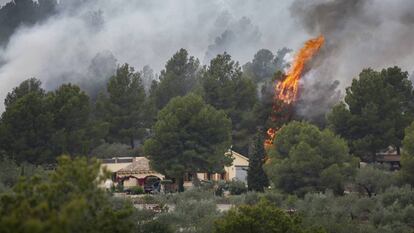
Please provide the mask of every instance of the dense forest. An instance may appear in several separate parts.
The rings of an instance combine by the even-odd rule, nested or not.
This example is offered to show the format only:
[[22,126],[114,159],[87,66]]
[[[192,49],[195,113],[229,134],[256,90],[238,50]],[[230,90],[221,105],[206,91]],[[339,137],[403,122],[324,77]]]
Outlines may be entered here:
[[[100,66],[91,66],[87,81],[62,83],[55,89],[45,89],[40,77],[29,77],[7,93],[0,121],[0,232],[146,232],[214,232],[218,233],[247,232],[330,232],[334,233],[351,232],[397,232],[409,233],[414,231],[414,89],[408,73],[397,66],[385,67],[379,70],[370,68],[362,69],[345,90],[342,100],[334,103],[322,114],[307,116],[299,112],[304,104],[278,103],[291,112],[287,118],[272,119],[275,103],[274,94],[275,86],[284,79],[290,64],[284,57],[292,50],[285,48],[275,51],[260,48],[247,64],[240,64],[226,52],[217,54],[205,65],[183,48],[178,48],[158,74],[147,65],[140,70],[127,63],[117,64],[115,58],[93,60]],[[114,196],[114,190],[104,190],[97,186],[110,175],[100,171],[100,159],[116,157],[146,156],[154,169],[179,182],[179,193],[140,196],[127,199]],[[7,46],[12,35],[19,28],[40,23],[56,14],[67,1],[43,0],[15,0],[4,5],[0,10],[0,45]],[[198,172],[219,173],[232,161],[223,154],[230,149],[247,156],[250,160],[246,184],[237,181],[225,182],[197,183],[193,189],[185,191],[182,185],[184,175]],[[393,150],[402,160],[398,169],[382,162],[384,151]],[[270,128],[279,128],[271,148],[265,148],[266,131]],[[137,203],[151,204],[156,203],[162,208],[159,212],[134,207]],[[217,209],[220,204],[230,204],[234,207],[227,211]],[[298,93],[313,91],[302,85]]]

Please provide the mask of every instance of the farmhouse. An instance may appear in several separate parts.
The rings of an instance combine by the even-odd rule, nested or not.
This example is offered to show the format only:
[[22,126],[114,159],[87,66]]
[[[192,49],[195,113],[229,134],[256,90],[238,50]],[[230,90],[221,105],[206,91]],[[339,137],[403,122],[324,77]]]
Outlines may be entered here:
[[228,166],[224,168],[224,173],[218,174],[219,173],[214,174],[208,173],[198,173],[198,178],[201,180],[211,180],[215,181],[222,180],[228,181],[235,180],[239,180],[244,182],[247,183],[247,171],[249,164],[249,159],[241,154],[231,150],[230,150],[224,154],[230,157],[233,159],[232,165]]
[[105,182],[106,189],[113,185],[113,182],[118,183],[122,183],[125,188],[129,188],[139,186],[149,189],[151,189],[154,182],[154,180],[160,180],[165,179],[163,175],[154,171],[150,169],[149,160],[144,157],[115,157],[111,159],[106,159],[102,160],[102,168],[104,167],[112,173],[112,179]]
[[[106,181],[104,185],[108,189],[115,184],[123,183],[124,188],[129,188],[139,186],[143,187],[147,191],[151,191],[153,188],[154,182],[164,180],[166,176],[151,169],[149,161],[146,157],[114,157],[114,158],[102,160],[102,168],[106,168],[112,175],[111,179]],[[211,173],[198,173],[197,178],[202,181],[214,181],[223,180],[225,181],[238,180],[246,182],[248,166],[249,162],[248,158],[234,151],[230,150],[223,155],[232,157],[233,159],[232,165],[224,168],[224,172],[220,174],[218,173],[213,174]],[[187,187],[191,187],[193,178],[187,174],[184,185]]]

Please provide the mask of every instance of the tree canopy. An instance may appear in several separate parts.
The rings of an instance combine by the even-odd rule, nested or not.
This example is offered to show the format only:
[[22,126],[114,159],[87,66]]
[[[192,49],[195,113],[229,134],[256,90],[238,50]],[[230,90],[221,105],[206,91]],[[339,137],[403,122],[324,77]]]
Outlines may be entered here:
[[405,135],[403,143],[403,146],[404,150],[402,154],[401,163],[402,168],[401,170],[401,174],[403,181],[414,186],[414,121],[405,131]]
[[53,115],[49,109],[50,103],[44,90],[40,88],[40,81],[32,79],[22,83],[19,87],[15,88],[12,93],[9,93],[6,102],[6,108],[2,115],[0,125],[0,131],[1,149],[5,151],[8,155],[19,163],[25,161],[32,163],[39,163],[51,160],[53,153],[50,143],[51,136],[53,132]]
[[151,164],[154,169],[168,176],[180,179],[187,173],[206,172],[219,172],[223,171],[224,166],[230,163],[231,159],[223,155],[230,148],[231,136],[231,122],[227,117],[223,111],[216,110],[212,106],[208,105],[198,96],[193,93],[183,97],[175,97],[159,112],[158,119],[153,128],[152,137],[145,142],[144,150],[151,160]]
[[308,192],[323,191],[330,189],[339,194],[343,194],[345,182],[350,180],[356,169],[356,163],[350,154],[346,141],[338,137],[331,131],[327,129],[321,131],[315,126],[308,123],[300,122],[293,122],[281,128],[278,132],[272,148],[270,152],[270,162],[267,166],[267,171],[270,179],[276,187],[288,193],[303,195]]
[[265,161],[265,157],[264,138],[264,133],[259,129],[252,141],[251,152],[249,155],[249,167],[247,173],[247,184],[249,190],[259,191],[263,192],[265,187],[268,187],[269,185],[268,179],[263,167]]
[[355,183],[360,190],[361,193],[366,193],[370,197],[377,194],[382,192],[391,186],[396,183],[395,173],[388,171],[386,167],[382,169],[378,167],[371,165],[367,165],[360,168],[357,172],[355,178]]
[[54,153],[58,155],[66,153],[73,155],[87,154],[90,138],[89,132],[90,106],[89,97],[77,86],[70,84],[64,84],[55,91],[49,94],[50,102],[50,109],[51,113],[54,117],[53,124],[54,131],[51,140],[51,144],[54,149]]
[[11,92],[7,95],[5,102],[5,110],[2,115],[0,123],[0,138],[1,144],[0,149],[17,162],[28,162],[37,164],[46,163],[54,163],[56,157],[64,153],[74,155],[87,154],[91,146],[91,142],[94,135],[91,134],[90,121],[90,105],[89,98],[78,86],[70,84],[65,84],[58,87],[56,91],[47,92],[41,88],[41,82],[33,78],[24,81]]
[[129,144],[133,149],[135,146],[136,140],[143,139],[147,120],[146,96],[140,73],[135,71],[133,67],[131,67],[127,64],[118,67],[115,75],[110,78],[107,87],[108,96],[102,96],[98,101],[97,106],[101,119],[109,124],[109,132],[107,138],[108,142],[117,142]]
[[36,233],[57,232],[61,233],[78,232],[105,232],[109,233],[116,232],[131,232],[135,224],[131,218],[133,211],[133,207],[125,203],[117,208],[111,200],[110,196],[97,186],[98,182],[101,182],[103,177],[99,175],[99,164],[95,161],[89,161],[85,158],[80,158],[72,160],[68,157],[60,157],[57,169],[49,174],[45,181],[36,176],[29,178],[21,179],[14,188],[14,192],[9,194],[4,194],[0,196],[0,228],[2,232],[9,233]]
[[235,61],[231,60],[231,55],[224,53],[211,60],[210,64],[206,71],[202,75],[201,83],[203,90],[203,96],[205,101],[209,104],[220,110],[224,110],[231,119],[233,124],[233,137],[235,144],[234,146],[236,150],[247,153],[248,146],[250,140],[250,136],[254,135],[255,129],[254,121],[252,115],[252,111],[257,99],[256,87],[252,80],[246,77],[243,77],[241,69]]
[[172,58],[168,60],[164,70],[161,71],[159,83],[155,91],[155,100],[156,106],[160,109],[164,107],[171,99],[177,96],[183,96],[190,92],[196,86],[200,67],[199,68],[200,64],[198,60],[192,56],[189,56],[187,51],[185,49],[181,49],[176,53],[174,54]]
[[291,216],[283,210],[279,209],[268,201],[261,201],[259,204],[251,206],[245,205],[230,210],[220,219],[216,222],[215,233],[271,233],[288,232],[295,233],[310,232],[319,232],[321,233],[326,232],[320,229],[307,229],[301,226],[299,217],[295,215]]
[[414,119],[414,98],[412,85],[407,72],[403,72],[399,67],[390,67],[379,72],[371,69],[366,69],[361,72],[358,79],[354,79],[351,86],[346,89],[345,103],[341,103],[334,107],[328,118],[330,126],[334,131],[349,141],[349,144],[352,152],[358,155],[364,160],[375,161],[377,152],[390,146],[395,146],[399,152],[404,134],[404,130]]
[[17,87],[13,88],[12,92],[8,93],[4,101],[4,104],[6,108],[13,104],[16,101],[27,94],[32,93],[44,94],[45,90],[41,88],[41,81],[35,78],[31,78],[26,80],[25,80],[21,83]]

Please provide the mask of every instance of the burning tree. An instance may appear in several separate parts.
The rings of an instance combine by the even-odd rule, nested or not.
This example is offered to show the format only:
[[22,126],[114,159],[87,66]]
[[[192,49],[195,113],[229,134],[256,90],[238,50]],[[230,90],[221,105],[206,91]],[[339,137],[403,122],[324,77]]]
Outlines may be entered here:
[[308,40],[298,53],[296,54],[295,59],[285,78],[282,82],[278,82],[275,86],[274,93],[274,100],[273,107],[270,119],[271,119],[273,127],[270,127],[267,131],[267,138],[265,141],[265,145],[267,149],[272,145],[278,130],[282,124],[290,119],[292,114],[292,107],[295,103],[298,97],[299,91],[299,82],[302,76],[305,66],[320,49],[324,43],[324,38],[322,35],[316,38]]

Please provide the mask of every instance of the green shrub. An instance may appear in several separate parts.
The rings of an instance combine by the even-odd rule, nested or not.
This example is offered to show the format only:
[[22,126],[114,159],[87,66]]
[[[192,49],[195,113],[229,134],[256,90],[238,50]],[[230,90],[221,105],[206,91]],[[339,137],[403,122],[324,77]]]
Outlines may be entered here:
[[174,213],[172,213],[172,217],[177,220],[175,220],[175,224],[177,224],[177,232],[180,232],[180,229],[184,229],[184,232],[210,233],[213,231],[214,223],[219,217],[220,213],[214,200],[209,200],[205,199],[203,200],[183,200],[177,204]]
[[115,191],[118,192],[124,192],[124,187],[122,183],[118,183],[115,188]]
[[239,195],[235,196],[229,196],[228,199],[230,204],[238,206],[241,205],[245,204],[245,195]]
[[214,193],[210,191],[205,191],[196,189],[192,189],[184,192],[177,196],[182,200],[196,200],[198,201],[203,200],[207,200],[214,199]]
[[215,182],[213,181],[201,181],[199,185],[200,190],[207,191],[213,191],[215,187]]
[[279,192],[278,192],[274,190],[267,190],[269,191],[265,191],[262,196],[267,200],[272,203],[279,207],[283,206],[283,204],[286,200],[287,197]]
[[143,188],[141,186],[138,186],[130,188],[130,194],[133,195],[138,195],[143,194],[145,193]]
[[155,196],[150,195],[146,195],[141,198],[143,199],[141,199],[144,204],[153,204],[158,203],[155,197]]
[[215,226],[214,233],[249,233],[253,232],[258,233],[277,233],[281,232],[300,233],[308,232],[309,233],[319,233],[326,232],[318,228],[317,230],[304,228],[301,224],[301,220],[295,215],[291,215],[273,205],[269,202],[265,201],[261,201],[256,205],[243,205],[237,208],[234,208],[230,210],[222,217],[217,220]]
[[139,228],[138,232],[141,233],[172,233],[174,232],[172,227],[168,224],[164,222],[156,220],[152,220],[141,225]]
[[224,191],[228,189],[228,184],[224,181],[218,181],[215,187],[215,195],[218,196],[223,196],[224,192]]
[[230,194],[235,195],[239,195],[247,192],[247,188],[245,183],[241,181],[235,180],[230,182],[228,187],[230,192]]
[[164,179],[166,180],[162,180],[161,179],[160,184],[164,185],[168,185],[173,184],[173,181],[168,179]]
[[245,197],[244,200],[244,204],[251,205],[257,204],[259,202],[260,198],[259,193],[258,193],[254,191],[250,191],[252,192],[248,192],[242,195],[246,196]]

